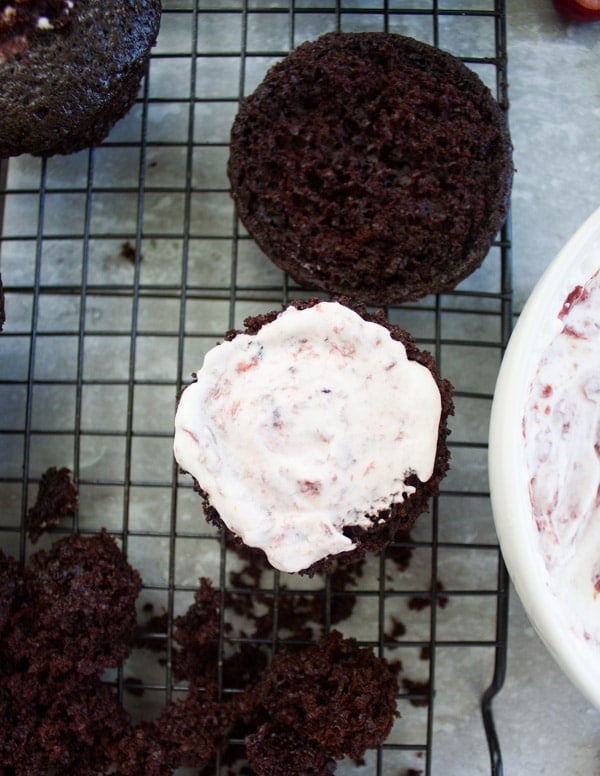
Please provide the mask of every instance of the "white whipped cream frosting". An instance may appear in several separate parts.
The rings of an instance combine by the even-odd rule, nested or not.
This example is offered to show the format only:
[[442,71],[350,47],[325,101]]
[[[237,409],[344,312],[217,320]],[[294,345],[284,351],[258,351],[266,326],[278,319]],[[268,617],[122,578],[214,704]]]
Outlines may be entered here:
[[600,644],[600,269],[584,285],[573,288],[556,318],[557,330],[542,354],[532,383],[523,421],[523,430],[532,510],[552,590],[562,602],[572,626],[584,640]]
[[275,568],[288,572],[301,571],[324,557],[353,549],[354,543],[342,533],[345,525],[371,526],[368,517],[415,492],[405,481],[412,473],[425,483],[433,474],[442,402],[437,384],[427,368],[407,358],[403,343],[394,340],[384,326],[363,320],[357,313],[336,302],[323,302],[302,311],[290,306],[255,335],[240,334],[208,351],[195,381],[183,391],[175,418],[174,455],[181,468],[195,478],[226,525],[249,546],[261,548]]

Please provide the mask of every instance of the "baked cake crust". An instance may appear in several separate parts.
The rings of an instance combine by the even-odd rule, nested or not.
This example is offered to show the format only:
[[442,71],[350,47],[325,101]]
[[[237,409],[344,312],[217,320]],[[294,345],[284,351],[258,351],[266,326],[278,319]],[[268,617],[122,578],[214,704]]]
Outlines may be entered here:
[[103,2],[76,0],[71,19],[60,28],[38,31],[19,43],[18,51],[0,50],[0,158],[27,153],[44,156],[70,153],[101,143],[115,123],[129,111],[135,101],[151,48],[154,44],[159,30],[161,7],[160,0],[110,0]]
[[477,75],[452,55],[411,38],[389,33],[330,33],[302,45],[271,69],[254,93],[243,100],[231,131],[231,151],[228,167],[231,189],[241,220],[267,256],[301,285],[353,297],[378,305],[417,299],[430,293],[450,291],[482,262],[506,217],[513,170],[509,132],[503,111]]

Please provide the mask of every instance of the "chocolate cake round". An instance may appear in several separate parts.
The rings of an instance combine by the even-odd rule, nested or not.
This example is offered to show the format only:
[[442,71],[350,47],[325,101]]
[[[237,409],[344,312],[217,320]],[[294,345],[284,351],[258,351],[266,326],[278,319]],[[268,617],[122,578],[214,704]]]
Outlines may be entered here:
[[380,552],[400,529],[409,529],[437,491],[448,466],[447,419],[453,408],[450,383],[440,378],[431,355],[418,349],[408,333],[347,300],[325,302],[314,299],[290,304],[286,309],[246,319],[244,332],[231,332],[223,343],[208,351],[201,369],[180,397],[175,422],[174,454],[182,470],[192,475],[209,521],[228,528],[245,545],[263,550],[272,566],[286,572],[312,573],[329,567],[333,558],[358,559],[367,551]]
[[160,0],[108,0],[104,2],[89,0],[0,0],[0,158],[27,153],[44,156],[70,153],[101,143],[114,124],[127,113],[134,103],[150,52],[158,33],[161,10]]
[[301,285],[353,297],[378,305],[417,299],[430,293],[449,291],[481,264],[506,217],[513,170],[510,137],[503,111],[479,77],[454,56],[421,42],[395,34],[337,32],[303,44],[270,70],[255,92],[243,100],[232,128],[228,170],[232,193],[241,221],[268,257]]

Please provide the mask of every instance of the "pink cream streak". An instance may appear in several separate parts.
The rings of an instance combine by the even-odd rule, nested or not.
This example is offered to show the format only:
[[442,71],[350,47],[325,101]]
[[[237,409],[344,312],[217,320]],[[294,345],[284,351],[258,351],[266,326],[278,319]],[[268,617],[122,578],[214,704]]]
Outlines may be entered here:
[[529,478],[529,490],[533,518],[539,534],[541,547],[553,592],[564,601],[574,628],[585,640],[600,643],[600,269],[585,284],[576,286],[567,296],[557,316],[557,332],[541,354],[535,376],[531,383],[522,425]]

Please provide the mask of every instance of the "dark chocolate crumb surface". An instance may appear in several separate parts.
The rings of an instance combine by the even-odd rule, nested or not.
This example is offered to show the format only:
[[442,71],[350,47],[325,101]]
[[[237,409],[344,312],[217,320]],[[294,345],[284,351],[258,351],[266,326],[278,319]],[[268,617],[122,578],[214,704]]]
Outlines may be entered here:
[[95,776],[110,765],[110,749],[123,735],[127,728],[128,719],[111,688],[95,676],[67,675],[57,681],[35,671],[26,670],[0,674],[0,718],[3,723],[0,727],[0,764],[17,776],[44,776],[59,772],[90,776]]
[[[398,691],[397,668],[375,656],[370,649],[359,647],[353,639],[344,639],[339,631],[332,631],[329,635],[322,637],[315,646],[276,655],[256,692],[254,716],[266,727],[266,733],[251,739],[251,750],[257,750],[260,738],[265,738],[268,747],[269,734],[278,727],[292,732],[299,744],[303,743],[306,751],[315,752],[322,763],[348,756],[360,762],[366,750],[382,744],[389,733],[396,715],[396,698]],[[292,776],[293,771],[284,769],[280,773]]]
[[137,571],[131,568],[114,540],[104,531],[88,538],[77,534],[60,539],[49,551],[41,550],[33,555],[23,573],[23,584],[18,607],[11,620],[11,627],[4,644],[5,658],[8,664],[24,665],[30,670],[56,677],[64,676],[74,672],[82,676],[101,675],[106,668],[120,664],[130,652],[136,621],[135,601],[141,588],[141,579]]
[[114,540],[103,532],[93,537],[68,536],[53,545],[52,549],[36,552],[23,570],[12,560],[0,553],[0,610],[4,625],[0,647],[0,767],[17,776],[44,776],[59,772],[96,776],[110,768],[113,748],[126,735],[132,723],[112,688],[100,679],[105,668],[119,666],[129,653],[135,617],[135,599],[141,586],[139,574],[130,567]]
[[232,129],[228,170],[232,193],[241,221],[268,257],[302,286],[379,305],[417,299],[428,294],[451,290],[481,263],[506,216],[513,171],[511,144],[504,113],[480,79],[456,57],[414,39],[390,33],[333,33],[302,44],[269,71],[254,93],[243,100]]
[[[0,552],[0,630],[5,623],[5,638],[0,640],[0,720],[0,767],[17,776],[45,776],[55,770],[86,775],[166,776],[181,766],[197,768],[202,776],[213,776],[218,752],[222,776],[295,776],[299,773],[329,776],[344,755],[361,764],[366,750],[381,745],[395,720],[401,662],[387,662],[337,631],[325,631],[324,585],[305,592],[281,590],[277,631],[282,634],[278,653],[269,665],[270,645],[275,621],[263,577],[269,570],[263,555],[231,543],[240,560],[223,593],[203,577],[186,612],[173,620],[172,661],[176,681],[189,684],[187,693],[168,704],[155,722],[133,723],[111,687],[100,680],[102,669],[122,665],[135,639],[136,646],[166,650],[167,613],[154,614],[154,605],[141,605],[141,611],[150,617],[145,626],[135,626],[135,599],[142,583],[112,538],[104,531],[91,537],[72,535],[33,555],[25,569]],[[330,622],[341,622],[351,616],[356,600],[354,592],[363,573],[364,558],[351,565],[335,563],[327,583],[331,603]],[[125,676],[124,690],[136,693],[145,692],[143,680]],[[403,678],[404,688],[419,694],[427,687]],[[398,533],[396,543],[410,545],[410,536]],[[336,595],[344,604],[336,608]]]
[[169,763],[167,752],[157,739],[156,727],[153,723],[142,722],[134,727],[129,727],[110,750],[111,769],[110,773],[116,776],[171,776],[173,770]]
[[0,62],[11,48],[10,43],[16,39],[21,39],[25,41],[25,46],[35,36],[66,27],[71,21],[74,8],[77,0],[14,0],[0,0]]
[[245,740],[248,758],[254,772],[260,776],[296,776],[300,773],[306,776],[329,776],[336,771],[336,761],[318,746],[307,746],[306,740],[295,731],[280,725],[265,723],[254,733],[248,735]]
[[156,737],[166,754],[169,765],[174,769],[183,766],[202,769],[211,763],[217,751],[229,732],[235,715],[235,702],[221,702],[217,700],[214,686],[205,688],[192,686],[185,697],[166,706],[158,721]]
[[57,154],[69,154],[100,143],[116,122],[129,111],[136,99],[151,48],[155,44],[160,22],[161,0],[77,0],[67,22],[50,30],[20,36],[7,30],[4,40],[0,42],[0,159],[25,153],[48,157]]
[[0,548],[0,639],[9,620],[22,580],[19,565],[15,559],[6,555]]

